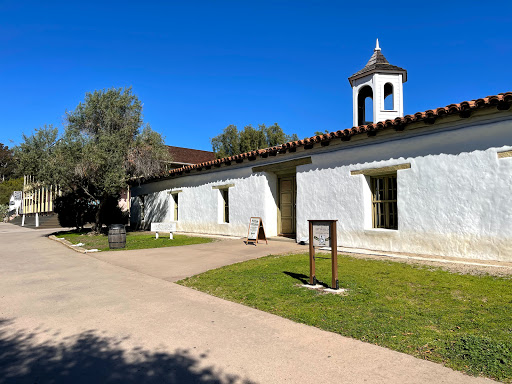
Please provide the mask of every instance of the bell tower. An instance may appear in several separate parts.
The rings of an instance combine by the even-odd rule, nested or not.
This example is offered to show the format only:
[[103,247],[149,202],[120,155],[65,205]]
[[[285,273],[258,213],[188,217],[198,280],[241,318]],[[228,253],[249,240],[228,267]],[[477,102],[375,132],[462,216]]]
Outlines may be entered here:
[[363,125],[403,116],[403,85],[407,80],[407,70],[390,64],[382,53],[377,39],[374,52],[365,67],[348,78],[353,90],[353,126]]

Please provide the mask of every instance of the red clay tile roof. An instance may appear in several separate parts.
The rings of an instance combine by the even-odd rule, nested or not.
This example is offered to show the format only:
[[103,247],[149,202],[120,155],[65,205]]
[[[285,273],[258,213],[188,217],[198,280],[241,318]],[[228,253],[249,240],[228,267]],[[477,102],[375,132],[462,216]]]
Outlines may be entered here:
[[396,131],[403,131],[407,125],[416,122],[425,122],[432,125],[436,119],[451,115],[458,115],[462,118],[466,118],[470,116],[471,112],[478,109],[495,107],[499,110],[508,110],[512,103],[512,92],[507,92],[470,101],[464,101],[457,104],[451,104],[445,107],[438,108],[396,118],[392,120],[388,120],[355,127],[326,134],[314,136],[297,141],[289,142],[278,146],[261,149],[229,157],[218,159],[167,171],[166,173],[154,179],[165,177],[180,175],[195,170],[200,171],[206,169],[217,168],[223,165],[231,165],[233,162],[238,163],[242,163],[245,159],[254,160],[258,157],[265,158],[288,152],[295,152],[297,148],[302,147],[306,149],[311,149],[317,142],[324,145],[332,140],[337,139],[344,141],[349,141],[352,136],[363,134],[370,136],[375,136],[377,132],[392,128]]
[[172,158],[172,162],[181,163],[189,163],[196,164],[211,161],[215,159],[216,157],[214,152],[193,149],[171,146],[167,146],[170,154]]

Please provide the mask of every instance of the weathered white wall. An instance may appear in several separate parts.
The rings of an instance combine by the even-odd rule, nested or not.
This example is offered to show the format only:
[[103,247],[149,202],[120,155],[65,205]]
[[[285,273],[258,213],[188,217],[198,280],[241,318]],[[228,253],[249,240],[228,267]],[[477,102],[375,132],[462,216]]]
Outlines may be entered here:
[[[497,151],[509,149],[512,144],[512,123],[507,121],[479,125],[451,131],[447,130],[428,135],[381,142],[376,139],[372,145],[313,156],[313,163],[298,167],[297,180],[297,220],[298,238],[308,235],[307,219],[338,219],[338,245],[343,246],[380,250],[485,259],[512,260],[512,205],[510,201],[512,194],[512,158],[497,159]],[[370,168],[377,168],[410,162],[412,168],[398,171],[398,230],[371,229],[371,198],[367,178],[363,175],[351,175],[349,171]]]
[[[251,167],[235,168],[234,166],[221,171],[193,175],[147,184],[132,189],[133,203],[132,218],[137,217],[139,208],[137,201],[139,195],[146,194],[145,217],[146,227],[152,222],[167,222],[172,220],[173,204],[169,191],[180,190],[179,197],[179,219],[177,223],[177,229],[181,231],[242,236],[246,236],[250,217],[255,216],[262,217],[264,226],[267,236],[277,236],[277,205],[275,199],[277,195],[277,180],[275,176],[264,173],[252,173]],[[229,189],[229,223],[222,223],[222,200],[218,189],[212,189],[213,186],[219,186],[233,184]]]
[[[375,74],[374,87],[374,122],[384,121],[388,119],[392,119],[403,116],[403,91],[402,74],[379,74]],[[391,83],[393,86],[393,110],[386,110],[384,100],[384,88],[386,83]]]
[[[355,139],[347,143],[338,142],[326,147],[318,147],[272,158],[230,166],[214,172],[208,171],[149,184],[132,189],[132,196],[148,194],[146,209],[146,225],[153,221],[170,221],[173,207],[169,190],[180,190],[178,230],[204,233],[246,236],[250,216],[261,216],[268,236],[277,235],[277,207],[278,195],[277,176],[271,172],[252,173],[253,166],[280,160],[290,160],[295,157],[311,156],[313,163],[297,167],[297,240],[308,236],[308,219],[338,219],[338,245],[348,247],[483,259],[512,260],[512,158],[498,158],[497,152],[512,149],[512,111],[493,116],[485,114],[469,119],[447,119],[421,130],[410,127],[401,133],[380,134],[373,138]],[[351,175],[351,171],[395,165],[410,162],[411,168],[398,171],[398,230],[372,229],[371,198],[368,176]],[[234,184],[229,190],[230,223],[221,223],[221,201],[219,191],[211,186]],[[134,202],[131,209],[134,214],[139,207]]]

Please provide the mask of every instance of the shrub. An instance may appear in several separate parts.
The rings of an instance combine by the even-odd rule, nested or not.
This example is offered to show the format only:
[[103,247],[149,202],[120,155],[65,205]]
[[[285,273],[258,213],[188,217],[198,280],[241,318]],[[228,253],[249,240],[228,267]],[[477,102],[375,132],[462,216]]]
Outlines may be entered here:
[[7,217],[9,210],[9,206],[5,204],[0,204],[0,222],[4,220],[5,217]]
[[74,227],[80,230],[84,227],[85,224],[94,222],[97,209],[96,205],[91,204],[90,199],[79,192],[74,191],[63,194],[55,199],[54,210],[58,215],[59,224],[63,227]]

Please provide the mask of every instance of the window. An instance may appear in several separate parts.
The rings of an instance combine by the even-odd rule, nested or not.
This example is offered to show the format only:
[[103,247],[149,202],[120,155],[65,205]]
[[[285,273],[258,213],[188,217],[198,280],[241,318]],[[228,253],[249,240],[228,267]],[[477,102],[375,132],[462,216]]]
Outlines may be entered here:
[[373,116],[373,90],[370,86],[366,85],[359,90],[358,97],[358,125],[363,125],[368,124],[374,121]]
[[218,217],[219,223],[230,223],[229,216],[229,188],[236,186],[233,184],[224,184],[222,185],[218,185],[212,186],[212,190],[218,190],[218,203],[219,201],[218,210]]
[[178,221],[179,203],[179,195],[178,193],[174,193],[172,194],[171,194],[173,201],[174,208],[173,211],[173,219],[174,221]]
[[219,190],[221,194],[222,199],[221,199],[223,206],[220,208],[222,208],[223,216],[223,222],[225,223],[229,223],[229,189],[227,188],[225,189],[221,189]]
[[390,83],[386,83],[384,87],[384,110],[394,110],[394,104],[393,85]]
[[373,228],[398,229],[397,200],[397,178],[396,173],[392,175],[380,176],[372,176],[370,179],[371,183]]

